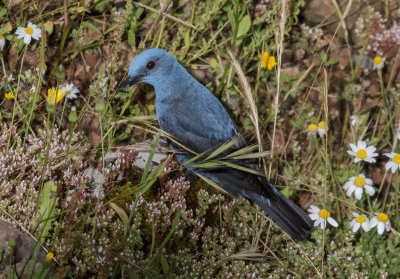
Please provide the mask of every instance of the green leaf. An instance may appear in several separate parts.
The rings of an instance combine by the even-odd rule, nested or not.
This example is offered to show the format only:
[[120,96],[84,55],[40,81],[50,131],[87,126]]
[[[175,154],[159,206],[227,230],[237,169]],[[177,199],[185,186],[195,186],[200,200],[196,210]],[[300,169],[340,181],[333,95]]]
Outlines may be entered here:
[[[56,196],[57,187],[54,181],[49,181],[44,184],[38,203],[38,208],[37,212],[41,215],[41,220],[40,222],[44,223],[42,235],[41,234],[43,240],[47,235],[51,225],[50,219],[54,217],[55,211],[55,206],[59,200]],[[39,220],[34,220],[34,222],[38,222]]]
[[83,27],[86,27],[93,30],[93,31],[97,33],[101,36],[104,34],[96,27],[96,26],[91,23],[87,21],[84,21],[82,24]]
[[116,212],[120,218],[123,222],[123,223],[127,223],[128,221],[128,217],[125,211],[120,207],[114,203],[113,202],[109,202],[111,203],[109,204],[111,208],[113,208],[114,212],[115,210]]
[[290,190],[289,187],[285,187],[281,192],[283,194],[287,197],[289,198],[289,193],[290,195],[289,190]]
[[240,22],[238,27],[237,38],[239,38],[246,35],[248,32],[251,26],[251,19],[249,15],[246,15]]
[[227,162],[221,162],[222,164],[232,168],[257,175],[262,175],[262,172],[259,170],[249,168],[239,165]]
[[326,53],[322,52],[320,55],[321,60],[325,63],[328,59],[328,57]]
[[163,271],[164,275],[168,274],[169,272],[169,265],[167,260],[164,255],[161,254],[160,258],[161,262],[161,264]]
[[231,9],[229,9],[228,12],[228,17],[232,27],[232,29],[235,35],[237,28],[237,24],[236,19],[234,13],[235,12]]
[[7,14],[7,10],[8,9],[4,8],[0,10],[0,18],[1,18]]
[[168,233],[167,237],[166,237],[161,245],[161,248],[165,247],[165,246],[169,240],[172,236],[178,224],[178,222],[182,213],[182,211],[179,211],[175,217],[172,223],[170,232]]
[[136,30],[132,29],[128,31],[128,44],[131,46],[135,46],[136,44],[136,40],[135,31]]
[[214,158],[220,154],[227,150],[236,144],[239,143],[240,139],[236,137],[231,140],[223,144],[209,155],[205,160],[208,160]]
[[215,58],[211,58],[209,62],[210,66],[215,69],[216,67],[217,69],[218,64],[217,60]]
[[268,156],[269,154],[270,156],[270,152],[266,151],[262,152],[258,152],[246,154],[241,155],[233,157],[233,159],[256,159]]
[[229,158],[236,157],[252,152],[258,148],[258,146],[256,145],[250,145],[231,153],[224,157],[225,158]]
[[229,192],[228,192],[221,187],[216,183],[204,176],[196,172],[194,172],[197,176],[213,187],[219,191],[220,191],[230,196],[231,196],[233,195]]

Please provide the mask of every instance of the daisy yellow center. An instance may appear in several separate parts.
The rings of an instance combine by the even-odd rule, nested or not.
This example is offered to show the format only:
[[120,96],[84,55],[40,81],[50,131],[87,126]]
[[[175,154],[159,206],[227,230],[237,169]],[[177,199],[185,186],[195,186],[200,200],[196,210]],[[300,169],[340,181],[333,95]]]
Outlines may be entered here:
[[25,29],[25,33],[29,35],[32,35],[34,32],[33,28],[29,27],[26,27]]
[[310,124],[308,127],[308,131],[312,132],[316,131],[317,127],[318,126],[314,124]]
[[325,210],[326,209],[321,209],[318,214],[320,218],[326,219],[330,217],[330,215],[329,211]]
[[359,149],[356,153],[357,157],[361,158],[359,159],[363,159],[367,158],[367,154],[366,150],[362,149]]
[[3,39],[3,35],[0,34],[0,40]]
[[397,154],[393,156],[392,161],[397,164],[400,164],[400,154]]
[[326,122],[322,121],[318,123],[318,128],[323,129],[325,129],[325,123]]
[[355,178],[354,181],[354,185],[358,187],[363,187],[366,183],[366,182],[365,178],[358,176],[360,177]]
[[366,217],[361,215],[357,217],[356,216],[355,221],[358,223],[364,223],[366,221]]
[[373,61],[375,65],[379,65],[383,62],[383,58],[380,56],[376,56]]
[[385,213],[381,213],[376,216],[377,218],[380,222],[384,222],[384,223],[388,221],[388,217]]

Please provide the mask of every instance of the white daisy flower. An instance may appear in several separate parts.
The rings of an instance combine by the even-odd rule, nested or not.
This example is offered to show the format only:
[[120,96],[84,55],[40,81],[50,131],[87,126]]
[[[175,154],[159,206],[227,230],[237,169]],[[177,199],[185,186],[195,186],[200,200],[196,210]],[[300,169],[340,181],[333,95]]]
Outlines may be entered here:
[[356,163],[360,161],[365,161],[369,163],[375,163],[377,159],[373,158],[378,156],[378,153],[375,153],[376,148],[373,146],[367,146],[365,141],[357,141],[357,146],[351,143],[350,144],[351,150],[347,150],[347,153],[355,157],[354,162]]
[[16,31],[17,36],[18,34],[18,39],[22,39],[23,37],[25,45],[26,44],[30,44],[32,38],[36,40],[38,40],[41,36],[41,29],[36,27],[36,25],[29,22],[27,27],[18,27]]
[[3,51],[6,41],[3,35],[0,34],[0,51]]
[[356,126],[360,126],[362,123],[365,116],[366,115],[352,115],[350,116],[351,126],[355,127]]
[[77,98],[77,96],[76,94],[80,92],[78,88],[72,83],[70,83],[66,85],[60,88],[60,89],[65,97],[69,99],[73,99]]
[[355,233],[356,232],[362,227],[362,229],[366,232],[367,232],[371,229],[369,219],[364,215],[360,215],[354,212],[351,214],[355,217],[350,223],[350,227],[351,227],[353,232]]
[[320,121],[317,126],[317,131],[320,137],[324,137],[325,134],[327,130],[326,126],[324,121]]
[[315,136],[317,132],[318,128],[316,124],[310,124],[309,126],[308,124],[307,131],[308,135],[311,136]]
[[308,211],[312,214],[309,214],[310,218],[315,221],[314,224],[314,226],[316,226],[320,225],[321,229],[325,229],[328,221],[332,226],[337,227],[338,227],[338,223],[331,217],[330,216],[330,212],[325,209],[321,209],[315,206],[311,205],[309,210]]
[[390,158],[392,160],[385,164],[386,171],[388,171],[390,169],[392,173],[395,173],[397,169],[400,169],[400,154],[392,152],[390,153],[385,153],[384,155]]
[[40,69],[42,73],[42,76],[44,76],[47,70],[47,65],[44,63],[40,64],[39,62],[39,64],[36,68],[35,70],[39,75]]
[[377,226],[377,230],[378,234],[383,234],[384,231],[390,231],[391,227],[391,225],[388,217],[389,216],[384,213],[381,213],[377,214],[376,212],[376,216],[373,217],[370,222],[370,228]]
[[346,189],[347,191],[347,195],[349,198],[354,191],[355,194],[355,198],[359,200],[361,199],[364,189],[367,194],[371,196],[375,195],[375,191],[372,185],[372,180],[367,178],[362,174],[358,175],[360,176],[354,176],[349,179],[345,184],[343,187],[345,191]]
[[8,74],[4,74],[4,78],[3,79],[6,83],[10,83],[14,81],[15,79],[13,76],[12,72],[11,74],[7,75]]
[[374,66],[374,70],[377,69],[377,70],[381,70],[384,66],[384,64],[385,58],[383,58],[380,56],[376,56],[373,60]]

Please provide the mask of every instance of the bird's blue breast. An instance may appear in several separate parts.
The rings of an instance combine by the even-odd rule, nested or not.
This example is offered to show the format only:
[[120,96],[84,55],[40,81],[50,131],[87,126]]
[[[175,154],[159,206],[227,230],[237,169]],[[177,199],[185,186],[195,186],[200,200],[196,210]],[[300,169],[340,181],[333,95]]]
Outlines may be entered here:
[[216,141],[223,142],[229,141],[232,138],[239,135],[236,126],[223,106],[217,98],[205,87],[193,78],[184,68],[180,66],[175,68],[176,72],[169,81],[155,86],[156,94],[156,109],[157,115],[161,129],[165,130],[179,139],[184,139],[185,134],[192,133],[200,137]]

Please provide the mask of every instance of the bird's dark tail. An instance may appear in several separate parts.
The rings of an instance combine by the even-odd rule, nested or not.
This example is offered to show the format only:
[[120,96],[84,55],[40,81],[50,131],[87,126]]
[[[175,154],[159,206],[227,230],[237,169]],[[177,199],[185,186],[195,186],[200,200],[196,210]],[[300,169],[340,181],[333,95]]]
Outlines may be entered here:
[[302,209],[289,199],[273,186],[269,182],[267,187],[272,187],[275,193],[277,198],[272,198],[270,199],[256,193],[252,192],[246,191],[247,196],[261,207],[268,215],[272,219],[285,231],[294,239],[299,240],[304,240],[308,235],[310,231],[313,227],[313,223],[309,216]]
[[221,184],[225,190],[248,198],[252,200],[260,206],[263,211],[294,239],[299,240],[304,240],[308,235],[310,231],[313,227],[313,223],[309,216],[298,206],[284,195],[263,177],[230,168],[218,169],[205,171],[202,169],[195,170],[213,181]]

